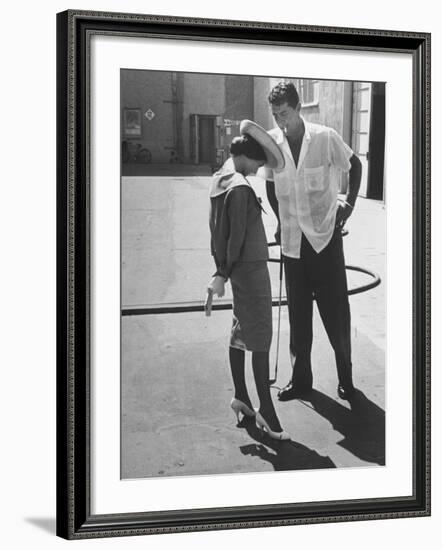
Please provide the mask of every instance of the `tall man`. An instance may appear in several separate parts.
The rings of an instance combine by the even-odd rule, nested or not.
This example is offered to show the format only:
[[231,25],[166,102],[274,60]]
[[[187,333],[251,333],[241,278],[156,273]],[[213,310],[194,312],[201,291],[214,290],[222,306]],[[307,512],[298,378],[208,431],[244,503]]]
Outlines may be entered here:
[[[343,399],[350,399],[355,391],[352,377],[350,315],[341,229],[353,211],[359,190],[362,170],[360,161],[334,129],[324,126],[307,122],[300,114],[301,106],[296,88],[292,83],[281,82],[272,89],[268,99],[278,127],[269,132],[280,146],[285,156],[285,169],[278,171],[268,172],[266,178],[268,199],[279,221],[276,237],[281,244],[285,274],[290,326],[290,352],[293,370],[291,381],[277,394],[280,400],[285,401],[299,397],[311,391],[313,382],[311,362],[313,298],[315,299],[329,339],[335,353],[338,378],[338,396]],[[339,175],[341,171],[349,172],[349,186],[346,200],[338,205]]]

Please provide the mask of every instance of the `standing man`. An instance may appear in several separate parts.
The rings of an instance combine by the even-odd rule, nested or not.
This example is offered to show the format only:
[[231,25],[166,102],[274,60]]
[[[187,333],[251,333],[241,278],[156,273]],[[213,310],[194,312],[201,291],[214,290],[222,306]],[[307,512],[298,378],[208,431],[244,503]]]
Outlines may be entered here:
[[[302,396],[311,391],[313,382],[311,363],[313,298],[315,299],[329,339],[335,353],[338,378],[338,397],[350,400],[355,390],[352,377],[350,315],[341,229],[353,211],[359,190],[362,170],[359,159],[332,128],[307,122],[300,114],[301,106],[296,88],[292,83],[281,82],[272,89],[268,99],[278,127],[269,132],[281,148],[285,158],[285,169],[267,173],[267,193],[269,201],[278,219],[277,241],[281,243],[286,282],[290,328],[290,352],[293,371],[291,380],[278,394],[280,401],[286,401]],[[338,203],[339,173],[349,171],[349,190],[345,201]]]

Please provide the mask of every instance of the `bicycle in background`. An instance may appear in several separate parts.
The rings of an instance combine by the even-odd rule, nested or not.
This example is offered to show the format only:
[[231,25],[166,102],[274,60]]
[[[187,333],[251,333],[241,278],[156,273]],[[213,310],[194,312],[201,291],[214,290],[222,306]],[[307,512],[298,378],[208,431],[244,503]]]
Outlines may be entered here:
[[138,163],[147,164],[151,163],[152,159],[152,155],[150,150],[142,145],[141,143],[137,142],[128,141],[124,140],[122,143],[122,163]]

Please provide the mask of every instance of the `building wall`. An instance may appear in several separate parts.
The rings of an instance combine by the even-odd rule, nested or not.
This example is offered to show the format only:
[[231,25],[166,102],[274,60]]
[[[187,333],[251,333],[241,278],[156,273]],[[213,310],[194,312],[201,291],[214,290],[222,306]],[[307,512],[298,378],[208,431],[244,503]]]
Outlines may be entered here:
[[[163,162],[168,162],[170,157],[170,150],[175,147],[173,131],[174,117],[172,99],[172,73],[164,71],[121,70],[121,118],[124,108],[140,108],[142,113],[142,137],[122,138],[135,143],[140,143],[152,152],[152,163]],[[155,113],[155,117],[150,121],[143,115],[149,108]]]
[[226,103],[222,126],[220,130],[220,148],[224,149],[224,159],[228,157],[230,145],[234,137],[239,135],[240,122],[244,119],[253,119],[254,102],[253,81],[253,77],[241,75],[227,75],[225,79],[225,93]]
[[319,96],[318,105],[302,108],[301,112],[305,119],[311,122],[322,124],[333,128],[342,136],[344,132],[344,82],[340,81],[319,81]]
[[182,142],[183,158],[183,162],[187,163],[191,162],[190,155],[190,115],[194,114],[203,115],[223,116],[225,109],[225,75],[219,75],[197,74],[191,73],[183,73],[183,79]]
[[253,77],[237,75],[227,75],[225,78],[225,94],[226,100],[225,117],[229,119],[243,119],[253,117],[253,106],[254,102],[253,89]]
[[268,97],[271,87],[271,79],[264,77],[254,77],[254,115],[253,119],[264,128],[268,130],[274,127],[274,122],[268,102]]

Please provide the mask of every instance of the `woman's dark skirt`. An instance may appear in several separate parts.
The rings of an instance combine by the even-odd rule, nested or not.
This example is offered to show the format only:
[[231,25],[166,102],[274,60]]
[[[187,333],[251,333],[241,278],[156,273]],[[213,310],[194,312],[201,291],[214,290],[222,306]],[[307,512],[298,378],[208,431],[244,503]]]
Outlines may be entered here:
[[234,267],[230,275],[233,297],[233,319],[230,343],[231,347],[248,351],[269,352],[272,338],[272,302],[270,278],[266,260],[255,262],[238,262]]

